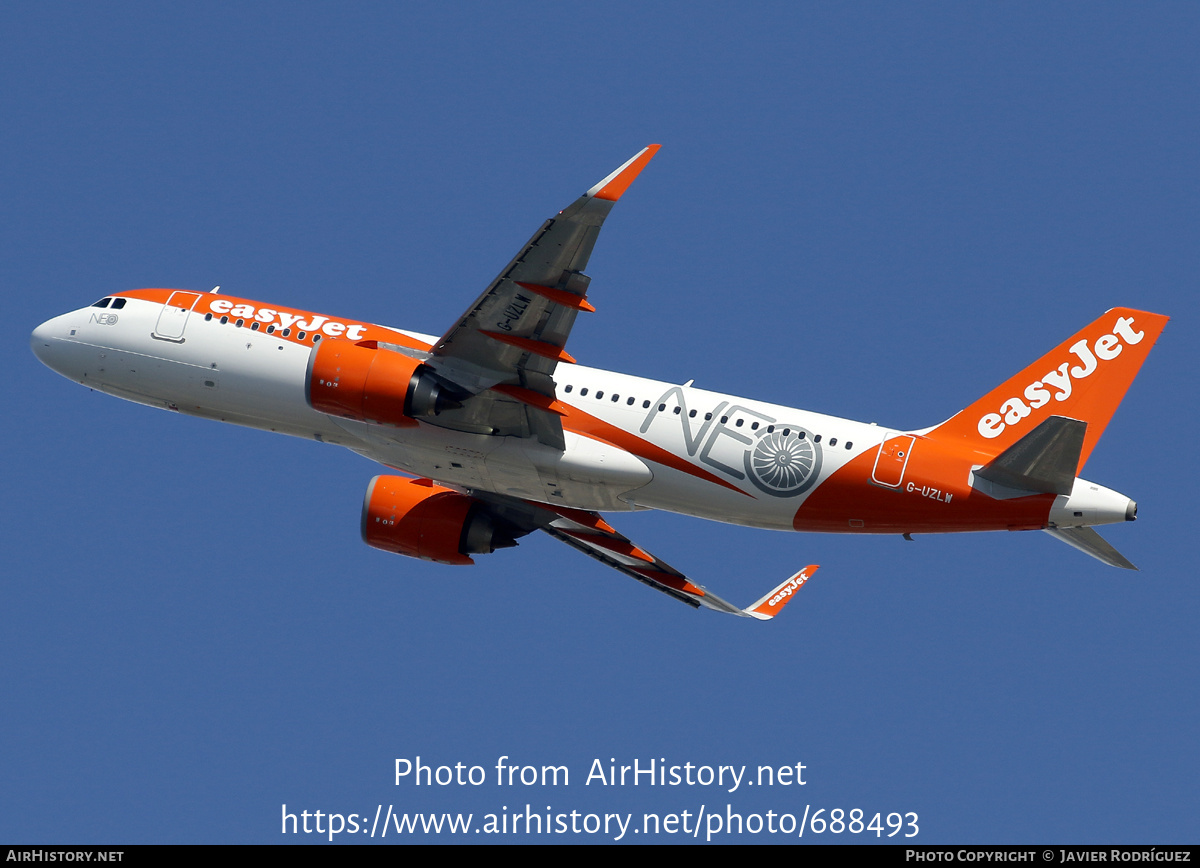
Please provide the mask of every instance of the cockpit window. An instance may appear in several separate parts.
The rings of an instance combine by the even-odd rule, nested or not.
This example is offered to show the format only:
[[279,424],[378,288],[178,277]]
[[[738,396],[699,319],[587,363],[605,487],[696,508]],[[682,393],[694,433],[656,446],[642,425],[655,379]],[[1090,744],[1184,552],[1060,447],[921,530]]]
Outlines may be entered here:
[[122,297],[117,297],[112,300],[111,309],[122,309],[125,305],[127,299]]
[[98,301],[91,306],[101,308],[107,308],[109,304],[112,299],[109,296]]

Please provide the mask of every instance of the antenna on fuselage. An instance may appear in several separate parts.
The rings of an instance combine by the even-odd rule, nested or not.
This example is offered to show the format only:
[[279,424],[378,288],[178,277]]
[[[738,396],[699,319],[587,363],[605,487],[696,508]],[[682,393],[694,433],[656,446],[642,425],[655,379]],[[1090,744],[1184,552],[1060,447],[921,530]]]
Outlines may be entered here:
[[211,291],[210,290],[211,294],[218,294],[220,289],[220,285],[216,285]]

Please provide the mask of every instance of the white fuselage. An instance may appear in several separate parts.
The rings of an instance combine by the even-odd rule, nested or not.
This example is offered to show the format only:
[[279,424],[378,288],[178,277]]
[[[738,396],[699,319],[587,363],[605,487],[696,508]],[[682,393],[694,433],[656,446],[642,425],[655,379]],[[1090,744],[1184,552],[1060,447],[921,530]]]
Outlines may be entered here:
[[[398,428],[336,417],[314,410],[305,399],[305,376],[315,340],[367,335],[429,348],[437,338],[300,312],[287,312],[206,293],[186,293],[189,309],[181,316],[157,297],[137,297],[158,290],[122,294],[121,309],[86,307],[49,320],[35,330],[30,343],[39,359],[63,376],[117,397],[183,413],[341,445],[385,465],[448,485],[578,509],[604,511],[659,509],[762,528],[874,532],[1044,527],[1051,499],[1045,495],[1033,518],[1012,517],[1013,508],[973,487],[971,457],[955,455],[947,479],[935,460],[936,472],[905,461],[894,481],[884,477],[876,453],[895,430],[729,395],[561,362],[555,373],[557,400],[570,409],[564,423],[565,451],[533,439],[464,432],[423,421],[412,427]],[[1077,487],[1086,503],[1086,525],[1124,520],[1129,499],[1091,484]],[[862,517],[826,483],[854,461],[871,485],[861,486]],[[1056,516],[1066,520],[1082,507],[1074,493],[1056,505]],[[882,499],[887,509],[913,519],[880,521],[870,502]],[[829,504],[803,511],[805,502],[824,487]],[[1000,517],[975,522],[981,502]],[[934,455],[934,444],[921,444],[926,458]]]

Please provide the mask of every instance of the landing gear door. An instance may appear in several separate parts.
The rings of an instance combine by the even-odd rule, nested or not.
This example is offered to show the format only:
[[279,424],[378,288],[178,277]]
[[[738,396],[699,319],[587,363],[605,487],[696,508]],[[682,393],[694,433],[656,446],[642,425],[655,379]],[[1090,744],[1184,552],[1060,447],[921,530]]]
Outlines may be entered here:
[[172,293],[161,312],[156,326],[152,334],[154,338],[180,343],[184,341],[184,329],[192,308],[202,294],[193,292],[176,291]]
[[900,488],[915,438],[911,435],[899,434],[891,434],[880,444],[872,474],[871,481],[879,485],[891,488]]

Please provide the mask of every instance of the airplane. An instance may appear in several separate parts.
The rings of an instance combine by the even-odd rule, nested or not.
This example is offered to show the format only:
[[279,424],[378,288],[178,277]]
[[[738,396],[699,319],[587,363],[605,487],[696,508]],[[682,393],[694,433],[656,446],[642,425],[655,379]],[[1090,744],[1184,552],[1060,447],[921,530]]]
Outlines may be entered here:
[[728,523],[783,530],[903,535],[994,530],[1042,530],[1109,565],[1137,569],[1092,528],[1137,518],[1134,500],[1077,476],[1169,318],[1128,308],[1113,309],[940,425],[916,430],[895,429],[580,365],[564,348],[577,316],[594,311],[585,270],[605,217],[661,146],[650,144],[545,223],[456,322],[441,337],[207,291],[150,288],[118,292],[38,325],[30,337],[34,354],[52,370],[95,390],[170,411],[341,445],[406,476],[382,473],[369,481],[361,514],[362,538],[375,549],[462,566],[539,530],[686,604],[759,620],[772,619],[818,569],[809,564],[745,608],[730,604],[618,532],[601,513],[659,509]]

